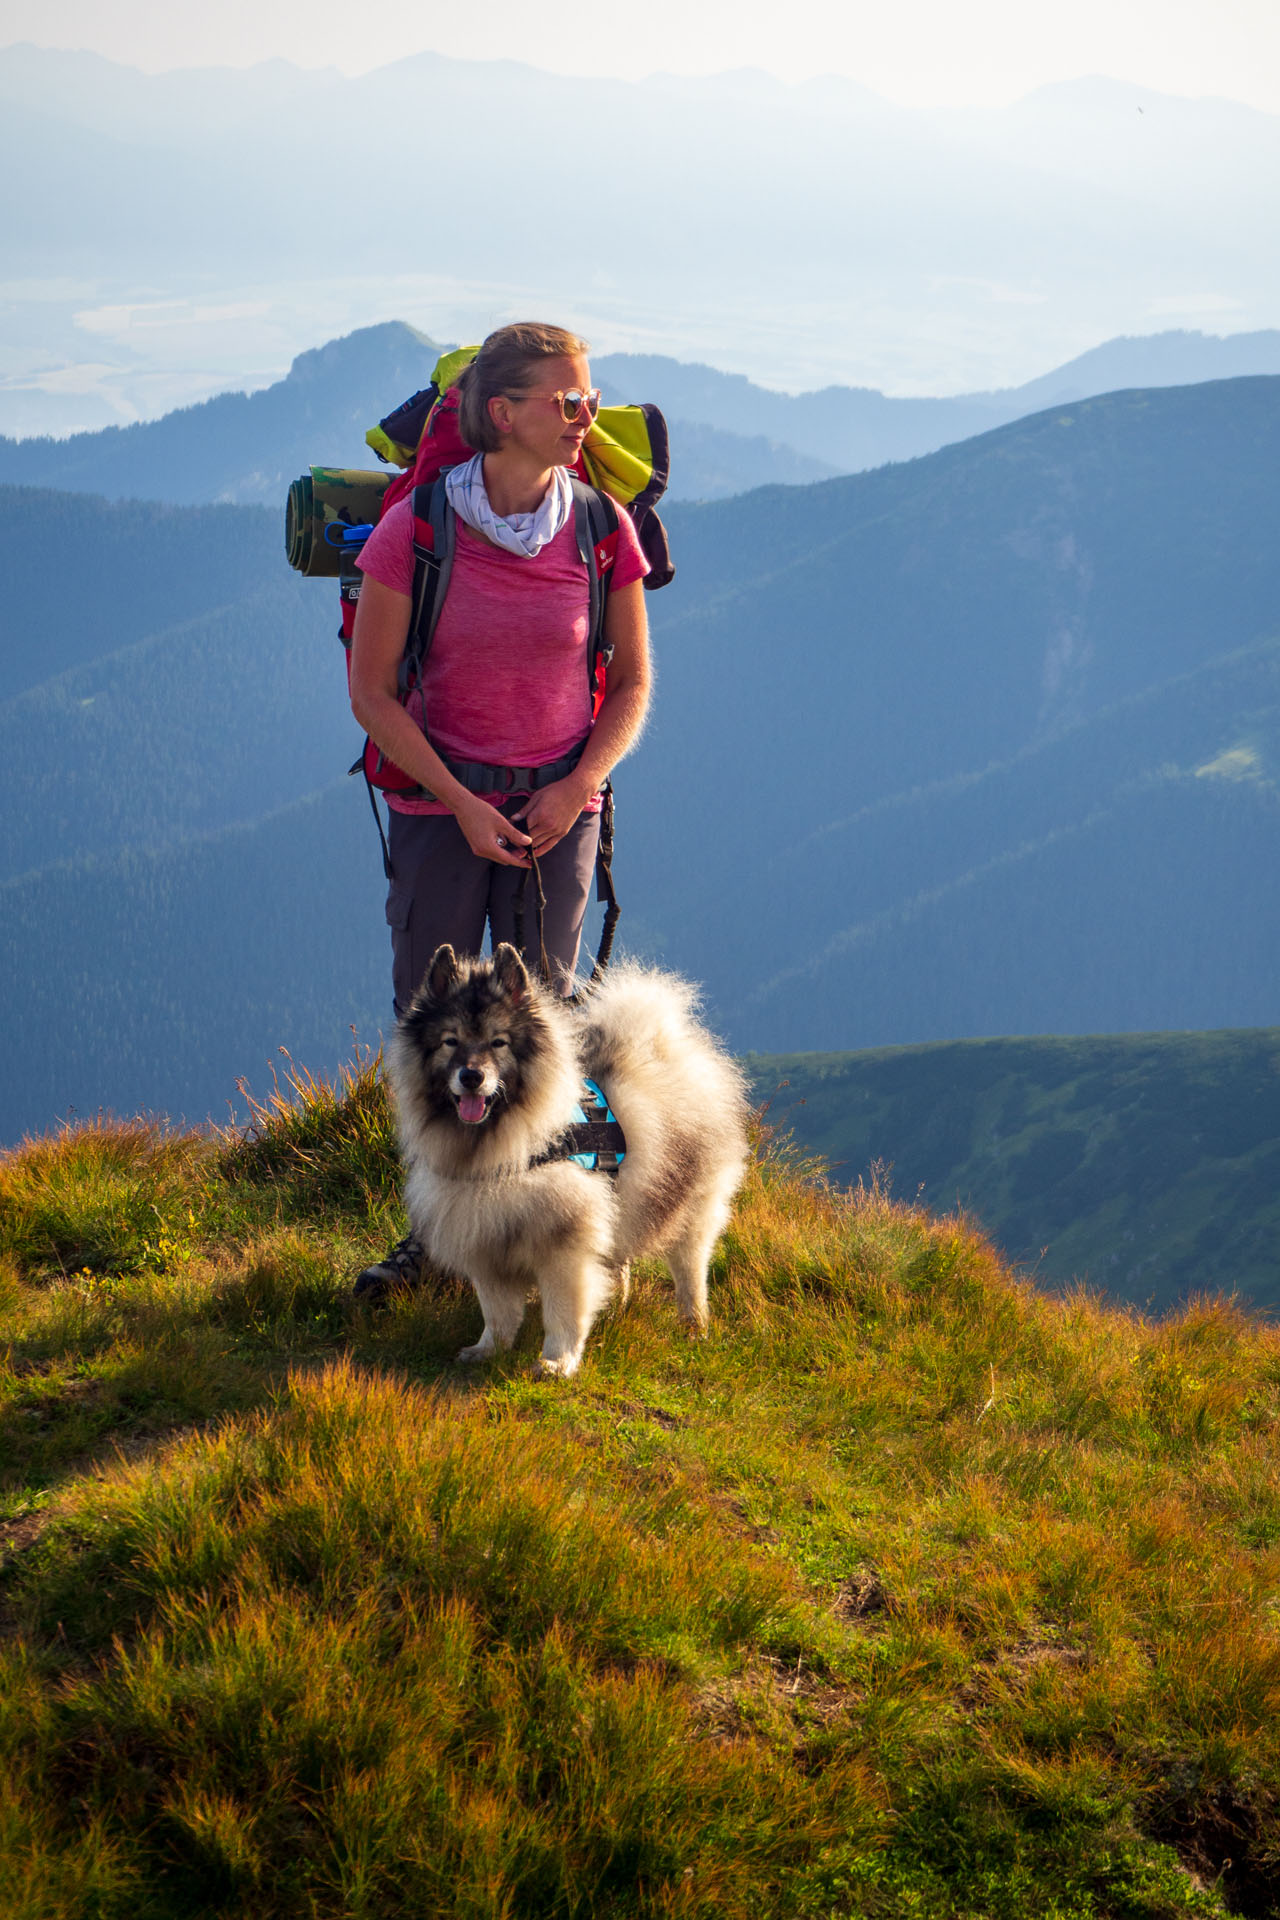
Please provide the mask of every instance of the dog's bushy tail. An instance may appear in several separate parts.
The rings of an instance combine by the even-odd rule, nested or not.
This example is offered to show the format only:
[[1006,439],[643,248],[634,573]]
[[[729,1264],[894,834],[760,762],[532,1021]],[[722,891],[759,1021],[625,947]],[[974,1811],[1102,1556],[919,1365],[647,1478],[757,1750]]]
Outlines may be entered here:
[[619,1245],[627,1256],[665,1252],[670,1262],[682,1314],[699,1325],[705,1321],[707,1262],[746,1164],[748,1104],[745,1078],[737,1064],[697,1017],[697,992],[680,978],[631,964],[613,968],[583,1009],[580,1041],[583,1071],[600,1082],[626,1137],[626,1154],[618,1175]]
[[613,964],[601,982],[591,990],[582,1013],[583,1053],[605,1075],[610,1062],[622,1053],[632,1063],[646,1057],[656,1062],[677,1058],[690,1041],[709,1039],[697,1021],[699,996],[696,988],[678,976],[629,962]]
[[580,1047],[584,1071],[608,1089],[614,1077],[650,1084],[657,1093],[665,1079],[670,1091],[682,1090],[692,1081],[734,1111],[745,1111],[745,1082],[734,1060],[698,1019],[699,997],[696,988],[679,976],[626,961],[613,966],[589,997],[583,1011]]

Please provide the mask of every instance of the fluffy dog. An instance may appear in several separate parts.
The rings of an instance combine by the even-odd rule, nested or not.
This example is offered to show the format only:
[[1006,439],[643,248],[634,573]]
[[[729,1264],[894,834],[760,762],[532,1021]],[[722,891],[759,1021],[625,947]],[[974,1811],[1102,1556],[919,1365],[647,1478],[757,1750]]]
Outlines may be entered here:
[[[480,1361],[511,1345],[522,1323],[529,1288],[540,1291],[545,1334],[539,1371],[564,1376],[576,1371],[594,1318],[616,1287],[626,1293],[628,1261],[642,1254],[666,1255],[682,1319],[699,1331],[707,1322],[707,1265],[744,1171],[747,1154],[745,1084],[736,1066],[694,1017],[694,991],[674,976],[626,965],[613,968],[580,1010],[566,1008],[530,977],[516,949],[504,942],[490,960],[458,958],[450,946],[439,948],[389,1047],[388,1064],[407,1176],[405,1198],[413,1230],[432,1260],[469,1280],[484,1311],[483,1336],[457,1358]],[[572,1122],[588,1075],[601,1086],[626,1135],[626,1152],[616,1178],[549,1155]]]

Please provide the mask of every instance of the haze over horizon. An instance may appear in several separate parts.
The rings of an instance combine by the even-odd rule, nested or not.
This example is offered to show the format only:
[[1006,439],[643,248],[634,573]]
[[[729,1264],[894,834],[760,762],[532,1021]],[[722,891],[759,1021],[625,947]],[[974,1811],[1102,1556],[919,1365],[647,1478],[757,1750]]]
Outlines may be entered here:
[[[501,39],[501,15],[476,59],[419,53],[357,75],[294,64],[144,73],[179,42],[145,38],[122,7],[108,56],[0,47],[6,169],[29,183],[0,213],[0,244],[11,267],[0,289],[0,432],[63,433],[156,416],[222,391],[261,387],[281,377],[298,351],[398,315],[437,338],[472,339],[523,313],[551,314],[580,328],[600,352],[669,353],[793,393],[839,383],[906,397],[1016,387],[1113,338],[1186,329],[1233,336],[1280,326],[1280,270],[1257,238],[1280,221],[1280,116],[1226,100],[1175,98],[1138,81],[1035,78],[1040,90],[1007,106],[902,108],[836,71],[802,85],[760,71],[583,82],[525,61]],[[329,189],[325,171],[329,130],[399,128],[428,101],[447,187],[451,156],[466,155],[467,196],[438,191],[420,231],[406,232],[402,202],[384,192],[384,150]],[[557,129],[575,125],[589,99],[593,124],[610,128],[598,169],[605,212],[570,246],[508,188]],[[224,55],[270,52],[270,38],[236,32],[233,9]],[[44,37],[73,37],[74,9],[62,7]],[[323,33],[285,43],[295,59],[316,56]],[[290,21],[288,6],[265,11],[262,30]],[[733,46],[743,60],[759,52],[747,30]]]
[[961,12],[942,0],[906,0],[892,11],[861,0],[834,10],[820,0],[794,0],[783,34],[769,1],[651,0],[643,10],[611,15],[575,0],[558,9],[555,34],[519,0],[490,0],[482,23],[454,8],[423,9],[404,0],[387,0],[352,33],[345,0],[226,0],[215,10],[157,9],[142,0],[9,0],[0,48],[24,41],[51,48],[92,50],[149,72],[214,65],[246,67],[275,58],[357,76],[424,50],[458,58],[509,59],[559,74],[638,80],[658,73],[705,77],[753,67],[787,81],[844,76],[898,104],[921,107],[1001,105],[1051,83],[1099,76],[1191,98],[1220,97],[1280,112],[1280,11],[1263,0],[1188,0],[1172,9],[1162,0],[1082,0],[1070,10],[1029,7],[1017,0],[975,0]]

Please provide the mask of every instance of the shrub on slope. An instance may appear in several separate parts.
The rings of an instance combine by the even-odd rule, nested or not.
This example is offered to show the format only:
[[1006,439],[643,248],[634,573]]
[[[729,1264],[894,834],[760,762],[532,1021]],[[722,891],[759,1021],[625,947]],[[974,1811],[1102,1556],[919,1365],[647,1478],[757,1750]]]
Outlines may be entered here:
[[[660,1268],[599,1326],[580,1377],[550,1391],[528,1377],[532,1330],[512,1358],[463,1378],[447,1362],[476,1317],[469,1295],[412,1299],[375,1318],[348,1305],[349,1270],[390,1230],[395,1156],[374,1063],[334,1090],[300,1084],[259,1116],[248,1140],[104,1125],[29,1143],[0,1161],[7,1360],[0,1413],[9,1539],[2,1582],[0,1822],[14,1913],[175,1915],[680,1914],[1162,1916],[1266,1911],[1277,1838],[1280,1340],[1219,1303],[1158,1325],[1080,1298],[1051,1302],[1016,1280],[961,1218],[936,1219],[866,1188],[842,1196],[776,1148],[763,1147],[717,1260],[710,1337],[683,1341]],[[140,1244],[117,1202],[152,1177],[156,1227]]]

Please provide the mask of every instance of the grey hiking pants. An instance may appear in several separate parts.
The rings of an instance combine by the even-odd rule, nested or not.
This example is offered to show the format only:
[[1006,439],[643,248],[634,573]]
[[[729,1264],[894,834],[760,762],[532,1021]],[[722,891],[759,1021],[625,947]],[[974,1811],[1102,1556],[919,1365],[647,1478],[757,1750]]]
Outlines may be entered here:
[[[536,887],[531,873],[478,858],[470,849],[454,816],[406,814],[389,808],[389,845],[393,875],[385,907],[392,938],[394,1003],[397,1017],[405,1012],[437,947],[447,941],[461,954],[480,954],[488,924],[493,946],[516,938],[515,916],[522,883],[527,880],[524,920],[527,953],[536,966],[538,955]],[[552,973],[565,982],[575,970],[596,861],[601,816],[584,813],[559,843],[539,863],[546,903],[543,932]]]

